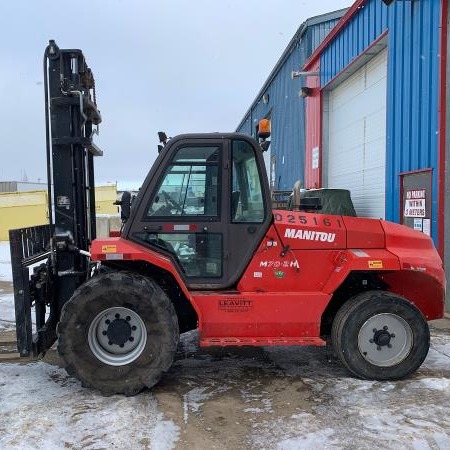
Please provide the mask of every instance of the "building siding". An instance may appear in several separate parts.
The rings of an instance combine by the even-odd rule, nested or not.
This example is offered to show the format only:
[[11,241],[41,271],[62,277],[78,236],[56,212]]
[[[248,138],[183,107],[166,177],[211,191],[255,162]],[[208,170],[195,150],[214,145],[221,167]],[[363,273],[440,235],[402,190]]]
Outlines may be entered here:
[[0,241],[5,241],[9,240],[9,230],[19,228],[44,224],[48,223],[47,204],[47,191],[28,191],[26,192],[12,192],[0,193]]
[[439,63],[439,38],[440,2],[436,1],[417,1],[410,2],[397,2],[389,17],[388,45],[390,50],[388,57],[388,97],[386,189],[386,212],[388,220],[400,221],[399,205],[400,185],[399,173],[428,168],[432,168],[432,236],[437,244],[438,184],[438,131]]
[[[236,131],[251,135],[256,138],[255,130],[259,120],[270,114],[272,132],[270,154],[276,158],[275,183],[275,189],[291,189],[295,181],[300,180],[304,183],[305,161],[305,142],[306,138],[305,121],[305,101],[299,94],[300,88],[308,82],[301,78],[292,80],[291,76],[292,72],[299,69],[318,46],[344,13],[343,11],[337,14],[333,12],[331,20],[315,21],[313,25],[307,25],[308,21],[303,24],[297,33],[299,36],[288,47],[269,78],[241,122]],[[264,94],[269,94],[269,101],[264,104],[263,99]],[[302,27],[306,30],[300,33]]]
[[10,181],[0,182],[0,192],[23,192],[30,191],[47,190],[47,183],[42,183]]
[[371,43],[387,29],[388,25],[388,10],[397,6],[398,2],[394,2],[389,8],[379,0],[366,1],[360,8],[357,14],[352,17],[346,26],[336,37],[323,51],[320,56],[321,77],[321,86],[325,86],[347,66],[369,47]]
[[315,51],[325,38],[328,34],[334,27],[339,20],[340,19],[336,19],[320,23],[313,26],[309,26],[307,30],[307,37],[306,41],[307,45],[307,56],[311,55]]
[[[304,110],[303,99],[298,95],[301,85],[300,80],[291,78],[292,71],[297,70],[305,60],[305,52],[304,43],[300,43],[290,54],[276,76],[258,100],[252,106],[251,111],[237,131],[256,137],[256,127],[259,120],[270,114],[271,124],[271,156],[276,158],[275,189],[290,189],[296,180],[302,178],[304,170],[304,154],[305,134],[300,124],[304,122]],[[269,101],[264,103],[262,97],[265,93],[269,95]]]
[[440,50],[439,49],[441,2],[436,0],[394,1],[389,7],[379,0],[370,0],[363,3],[357,12],[340,32],[323,50],[320,55],[321,88],[325,87],[387,30],[388,55],[387,118],[386,200],[386,219],[398,222],[400,218],[400,173],[429,168],[433,170],[432,183],[432,236],[437,243],[438,155],[438,115]]

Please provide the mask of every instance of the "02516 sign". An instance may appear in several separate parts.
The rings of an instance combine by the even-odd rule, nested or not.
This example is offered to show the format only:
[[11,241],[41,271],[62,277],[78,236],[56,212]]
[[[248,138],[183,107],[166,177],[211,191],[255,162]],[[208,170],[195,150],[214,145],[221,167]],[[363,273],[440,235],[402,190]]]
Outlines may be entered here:
[[410,190],[406,191],[406,195],[404,209],[404,217],[411,217],[413,218],[426,217],[425,197],[426,193],[426,189],[421,189],[417,190]]

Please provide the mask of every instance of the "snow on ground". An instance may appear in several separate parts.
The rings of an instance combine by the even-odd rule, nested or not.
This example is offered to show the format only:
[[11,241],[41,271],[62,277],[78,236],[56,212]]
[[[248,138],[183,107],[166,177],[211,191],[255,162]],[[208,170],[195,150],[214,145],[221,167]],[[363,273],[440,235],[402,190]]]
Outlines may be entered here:
[[6,282],[7,284],[3,283],[0,287],[0,331],[6,329],[15,328],[14,298],[12,293],[12,285],[9,284],[12,282],[12,275],[10,257],[9,242],[0,241],[0,282]]
[[5,294],[3,289],[0,288],[0,330],[5,329],[14,329],[15,327],[14,297],[12,293]]
[[0,241],[0,281],[12,281],[12,275],[10,257],[10,253],[9,242]]
[[375,448],[412,449],[450,449],[450,334],[445,331],[433,331],[432,344],[428,357],[422,367],[408,379],[394,382],[378,382],[355,379],[335,361],[328,362],[327,350],[323,348],[267,347],[259,355],[256,351],[251,357],[236,350],[204,350],[191,358],[177,360],[166,378],[170,378],[168,388],[184,393],[184,422],[190,422],[194,416],[205,422],[211,413],[211,404],[225,398],[232,398],[234,407],[232,415],[225,410],[220,414],[234,425],[228,432],[235,432],[238,424],[247,421],[249,429],[241,448],[270,449],[368,449]]
[[[408,379],[394,382],[381,382],[360,380],[340,375],[340,369],[331,371],[318,367],[317,360],[312,363],[317,371],[316,376],[312,372],[305,377],[305,369],[297,361],[293,348],[280,349],[268,348],[271,360],[284,370],[287,376],[302,376],[303,381],[312,393],[312,397],[317,404],[310,413],[297,414],[275,421],[269,420],[257,425],[253,441],[257,446],[282,449],[327,448],[353,448],[358,449],[375,447],[402,449],[450,449],[450,336],[442,332],[434,332],[430,352],[425,362],[418,372]],[[280,442],[280,435],[286,437]]]
[[104,397],[92,391],[82,388],[76,380],[69,378],[65,371],[42,362],[24,365],[14,364],[0,364],[0,449],[49,449],[78,448],[95,449],[106,448],[131,449],[150,448],[159,450],[170,449],[178,439],[179,429],[172,421],[165,420],[162,414],[158,411],[156,401],[151,393],[144,393],[138,396],[129,398],[121,396]]
[[[183,444],[182,448],[213,448],[224,449],[239,448],[288,450],[297,449],[363,449],[380,448],[407,449],[450,449],[450,334],[446,331],[433,331],[432,345],[428,358],[418,372],[408,379],[395,382],[377,382],[354,379],[337,362],[328,362],[326,350],[322,348],[196,349],[196,333],[184,334],[174,365],[153,392],[146,391],[132,398],[120,396],[102,397],[95,391],[84,389],[62,369],[43,362],[24,364],[0,364],[0,446],[1,450],[42,448],[49,449],[77,448],[96,449],[102,448],[167,449]],[[189,428],[195,436],[201,435],[200,447],[186,445]],[[165,396],[173,401],[169,406],[157,402]],[[229,441],[239,430],[238,445]],[[213,440],[216,433],[224,433],[219,439]]]

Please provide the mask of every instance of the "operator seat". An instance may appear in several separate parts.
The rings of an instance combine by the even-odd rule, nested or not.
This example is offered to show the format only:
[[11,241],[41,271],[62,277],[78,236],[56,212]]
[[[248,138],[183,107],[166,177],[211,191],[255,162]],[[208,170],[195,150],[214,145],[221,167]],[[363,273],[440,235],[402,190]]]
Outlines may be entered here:
[[231,218],[233,221],[236,217],[237,209],[239,204],[240,196],[240,191],[234,191],[232,192],[231,201],[232,213]]

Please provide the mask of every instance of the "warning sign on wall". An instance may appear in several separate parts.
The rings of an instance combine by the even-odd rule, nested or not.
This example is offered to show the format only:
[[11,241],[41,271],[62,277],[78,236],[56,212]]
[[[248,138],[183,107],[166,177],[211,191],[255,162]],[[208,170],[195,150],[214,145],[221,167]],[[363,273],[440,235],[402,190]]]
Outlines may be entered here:
[[431,224],[432,206],[431,191],[432,172],[429,168],[424,170],[416,171],[409,173],[401,174],[401,201],[402,208],[401,223],[412,228],[417,231],[422,231],[424,234],[431,235]]
[[426,189],[421,189],[419,190],[407,190],[406,192],[404,210],[404,217],[418,218],[419,217],[426,217],[426,208],[425,203]]

